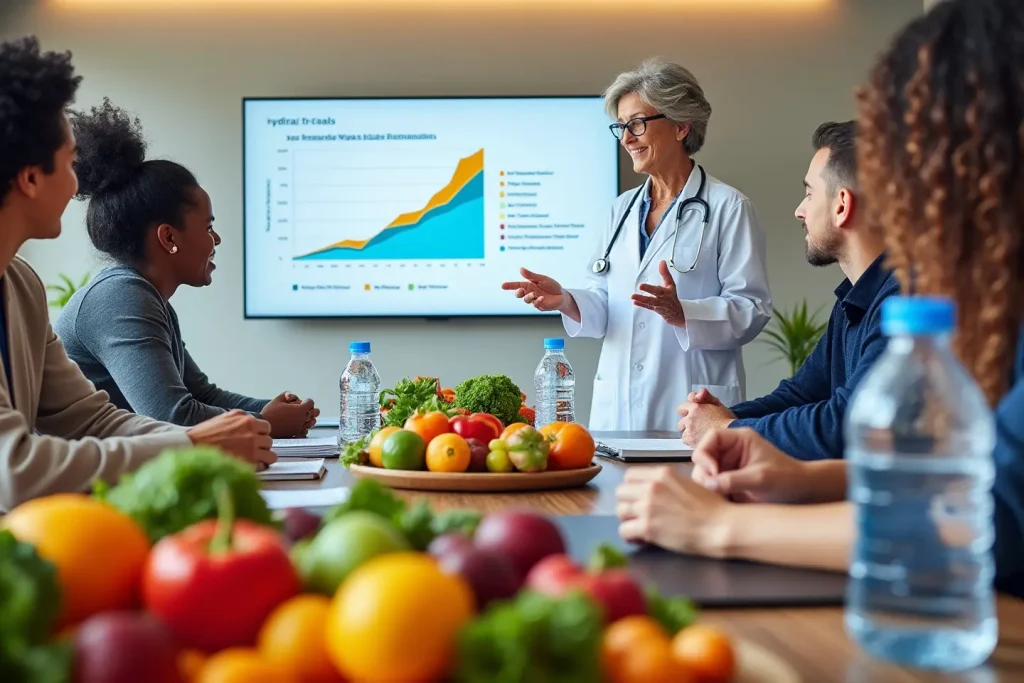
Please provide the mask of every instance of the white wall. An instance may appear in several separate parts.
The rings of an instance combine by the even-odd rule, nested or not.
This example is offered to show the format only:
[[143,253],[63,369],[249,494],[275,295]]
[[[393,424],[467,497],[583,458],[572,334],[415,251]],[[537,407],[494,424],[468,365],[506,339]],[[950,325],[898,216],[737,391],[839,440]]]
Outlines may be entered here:
[[[287,388],[324,404],[326,414],[337,414],[337,378],[346,361],[347,341],[369,338],[385,384],[411,374],[438,374],[447,386],[478,373],[506,372],[528,392],[543,336],[560,334],[558,323],[522,320],[441,322],[403,321],[244,321],[242,304],[240,99],[245,96],[492,94],[557,94],[598,92],[620,71],[655,53],[681,62],[698,74],[714,109],[707,144],[699,159],[716,176],[737,186],[754,201],[768,233],[770,280],[777,306],[788,308],[803,296],[827,314],[840,273],[837,268],[814,270],[804,261],[802,228],[793,217],[810,153],[810,134],[821,121],[854,116],[852,92],[879,51],[902,24],[922,11],[920,0],[835,0],[817,8],[787,9],[768,1],[764,10],[701,9],[679,0],[677,10],[643,10],[644,3],[616,3],[584,11],[552,0],[544,9],[447,8],[442,0],[388,11],[390,0],[380,0],[376,9],[212,12],[208,10],[108,10],[85,13],[28,6],[0,11],[0,39],[35,32],[50,49],[71,49],[84,81],[77,104],[88,107],[106,96],[142,117],[154,155],[172,157],[193,169],[213,198],[222,243],[213,287],[179,292],[174,299],[190,351],[217,383],[238,391],[264,396]],[[97,266],[84,231],[82,206],[74,204],[67,211],[63,235],[53,242],[29,244],[23,251],[48,282],[64,271],[76,277]],[[569,340],[567,349],[578,376],[580,417],[587,417],[600,342]],[[764,346],[756,341],[745,349],[749,396],[770,392],[785,371],[783,364],[770,362]],[[637,180],[626,168],[625,184]],[[557,128],[536,134],[558,136]]]

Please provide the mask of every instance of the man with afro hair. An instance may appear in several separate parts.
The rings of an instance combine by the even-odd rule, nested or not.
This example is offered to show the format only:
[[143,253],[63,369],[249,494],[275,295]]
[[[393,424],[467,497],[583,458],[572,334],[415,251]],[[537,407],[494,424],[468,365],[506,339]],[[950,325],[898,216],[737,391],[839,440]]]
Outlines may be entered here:
[[82,77],[75,74],[69,53],[42,52],[35,37],[0,44],[0,309],[0,513],[29,499],[55,493],[88,491],[96,479],[114,484],[122,474],[135,469],[167,448],[209,444],[261,467],[274,461],[268,423],[240,411],[226,413],[187,430],[117,409],[70,361],[49,323],[45,288],[31,266],[16,254],[27,240],[59,237],[62,213],[77,190],[75,142],[65,111],[72,102]]

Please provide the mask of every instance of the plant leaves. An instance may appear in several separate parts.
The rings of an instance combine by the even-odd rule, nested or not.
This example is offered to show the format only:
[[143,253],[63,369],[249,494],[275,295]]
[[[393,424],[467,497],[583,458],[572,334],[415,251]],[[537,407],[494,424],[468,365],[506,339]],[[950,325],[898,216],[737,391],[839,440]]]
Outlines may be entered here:
[[762,342],[773,350],[776,359],[786,362],[790,368],[791,375],[795,375],[811,354],[828,327],[828,322],[819,320],[820,308],[810,313],[806,300],[802,300],[789,311],[775,311],[774,326],[764,329]]

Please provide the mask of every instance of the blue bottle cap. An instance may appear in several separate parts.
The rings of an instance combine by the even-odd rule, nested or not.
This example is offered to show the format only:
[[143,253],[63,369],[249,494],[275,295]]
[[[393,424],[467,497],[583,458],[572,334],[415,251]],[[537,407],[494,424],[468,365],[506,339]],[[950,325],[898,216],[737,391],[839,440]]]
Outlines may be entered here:
[[560,338],[544,338],[544,348],[547,350],[564,350],[564,339]]
[[350,353],[369,353],[371,350],[371,346],[370,342],[364,341],[357,342],[351,342],[349,345],[349,349]]
[[903,335],[934,335],[952,333],[955,327],[955,304],[951,299],[939,297],[911,296],[891,296],[882,303],[882,331],[886,336]]

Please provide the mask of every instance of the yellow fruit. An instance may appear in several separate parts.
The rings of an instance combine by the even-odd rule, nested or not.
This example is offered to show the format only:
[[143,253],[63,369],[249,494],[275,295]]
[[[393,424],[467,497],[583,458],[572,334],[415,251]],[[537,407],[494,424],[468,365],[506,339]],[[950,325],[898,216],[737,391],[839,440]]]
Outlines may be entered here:
[[148,538],[142,528],[128,516],[111,506],[92,497],[76,494],[58,494],[29,501],[15,508],[0,522],[0,526],[10,530],[17,538],[34,546],[39,554],[56,565],[62,592],[62,609],[59,625],[73,624],[101,611],[132,607],[136,604],[141,575],[150,546]]
[[392,426],[380,429],[371,440],[367,448],[370,464],[376,467],[383,468],[381,456],[381,448],[383,443],[389,435],[399,430],[401,428]]
[[339,683],[342,679],[327,653],[324,633],[331,600],[323,595],[306,594],[297,596],[279,605],[264,622],[258,637],[258,649],[263,659],[287,669],[299,676],[304,683]]
[[425,554],[404,552],[379,556],[358,567],[340,587],[332,602],[326,630],[327,648],[332,661],[345,677],[358,681],[440,681],[451,668],[455,654],[457,631],[473,616],[474,599],[470,588],[463,579],[443,573],[433,558]]

